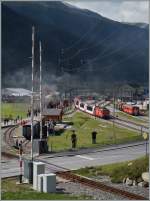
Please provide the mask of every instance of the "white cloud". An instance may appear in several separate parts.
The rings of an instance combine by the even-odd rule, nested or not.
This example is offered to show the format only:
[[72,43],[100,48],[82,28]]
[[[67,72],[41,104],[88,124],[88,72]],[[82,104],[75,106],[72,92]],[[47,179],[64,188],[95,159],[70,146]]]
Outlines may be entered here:
[[101,1],[103,0],[97,1],[86,1],[80,0],[76,1],[70,0],[66,0],[66,2],[81,8],[86,8],[90,10],[94,11],[106,17],[117,21],[132,22],[143,22],[148,23],[149,21],[149,0],[109,0]]

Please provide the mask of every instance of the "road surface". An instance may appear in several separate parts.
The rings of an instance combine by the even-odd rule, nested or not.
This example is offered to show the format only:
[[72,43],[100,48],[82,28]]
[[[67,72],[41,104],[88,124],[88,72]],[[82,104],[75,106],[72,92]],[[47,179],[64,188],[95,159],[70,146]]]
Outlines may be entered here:
[[[45,163],[49,163],[66,168],[71,170],[81,168],[88,166],[92,166],[109,164],[113,163],[126,161],[135,159],[145,155],[146,148],[145,144],[141,144],[137,146],[127,147],[126,147],[119,149],[108,149],[103,151],[85,154],[77,154],[73,156],[68,156],[56,157],[52,158],[47,156],[49,155],[43,156],[38,158],[39,162],[41,160],[45,162]],[[19,161],[16,159],[4,159],[2,160],[1,169],[1,178],[10,176],[19,175]],[[46,165],[46,173],[51,172],[50,168]]]
[[73,156],[66,156],[62,157],[50,158],[46,157],[44,160],[44,158],[42,159],[46,162],[49,162],[56,165],[73,170],[74,169],[76,169],[88,166],[92,166],[109,164],[113,163],[126,161],[128,160],[132,160],[145,155],[146,149],[146,148],[145,144],[142,144],[142,145],[125,148],[119,149],[99,152],[84,154],[80,155],[80,154]]

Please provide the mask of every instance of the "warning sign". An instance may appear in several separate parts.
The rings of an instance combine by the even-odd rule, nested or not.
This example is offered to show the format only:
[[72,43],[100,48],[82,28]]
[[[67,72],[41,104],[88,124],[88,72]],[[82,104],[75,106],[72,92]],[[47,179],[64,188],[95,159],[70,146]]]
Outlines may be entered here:
[[143,133],[143,137],[146,141],[148,138],[148,133]]

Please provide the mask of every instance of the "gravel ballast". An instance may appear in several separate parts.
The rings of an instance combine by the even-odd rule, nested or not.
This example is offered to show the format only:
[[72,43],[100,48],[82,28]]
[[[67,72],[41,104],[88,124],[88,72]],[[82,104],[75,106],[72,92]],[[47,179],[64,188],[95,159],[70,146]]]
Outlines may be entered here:
[[149,188],[146,188],[138,186],[129,186],[125,184],[122,183],[118,184],[112,183],[110,177],[108,176],[96,176],[98,177],[93,177],[91,178],[97,181],[102,182],[107,185],[112,186],[116,188],[130,192],[135,194],[140,195],[146,198],[149,198]]
[[126,199],[121,196],[106,192],[105,192],[101,190],[90,188],[86,186],[81,185],[81,184],[68,181],[64,182],[63,180],[62,182],[58,182],[57,187],[58,191],[60,188],[64,193],[68,193],[72,195],[77,196],[84,195],[92,197],[93,200],[124,200]]

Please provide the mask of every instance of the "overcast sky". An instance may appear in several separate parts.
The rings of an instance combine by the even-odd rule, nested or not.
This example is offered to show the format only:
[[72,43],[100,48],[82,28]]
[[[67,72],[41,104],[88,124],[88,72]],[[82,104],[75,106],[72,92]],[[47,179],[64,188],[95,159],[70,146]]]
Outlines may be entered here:
[[142,22],[149,23],[149,0],[74,0],[65,0],[65,2],[66,2],[81,8],[86,8],[90,10],[92,10],[106,17],[117,21],[128,22]]

